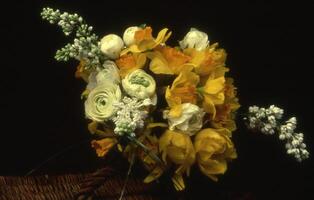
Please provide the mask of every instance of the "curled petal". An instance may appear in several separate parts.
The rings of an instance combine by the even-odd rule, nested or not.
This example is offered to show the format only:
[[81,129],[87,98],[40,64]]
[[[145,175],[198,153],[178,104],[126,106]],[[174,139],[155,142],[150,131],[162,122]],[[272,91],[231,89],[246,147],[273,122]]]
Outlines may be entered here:
[[100,157],[104,157],[112,147],[116,144],[117,144],[117,140],[114,138],[103,138],[105,139],[97,140],[93,140],[91,143],[92,147],[96,150],[97,155]]

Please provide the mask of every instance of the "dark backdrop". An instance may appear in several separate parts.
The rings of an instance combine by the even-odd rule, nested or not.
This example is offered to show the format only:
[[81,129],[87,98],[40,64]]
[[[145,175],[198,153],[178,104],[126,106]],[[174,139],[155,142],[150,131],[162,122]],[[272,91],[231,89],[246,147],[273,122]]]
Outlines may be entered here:
[[[67,1],[21,1],[1,4],[1,63],[0,92],[1,97],[0,165],[0,175],[22,175],[49,157],[73,144],[77,144],[90,138],[86,125],[80,93],[84,88],[84,82],[73,78],[77,62],[59,63],[53,59],[55,51],[69,41],[57,27],[41,20],[39,13],[43,7],[48,6],[70,12],[76,12],[83,16],[87,22],[95,27],[95,31],[101,36],[110,33],[122,34],[126,27],[145,23],[151,25],[156,31],[166,26],[174,32],[169,43],[174,44],[183,37],[190,27],[195,27],[208,33],[211,41],[217,42],[228,51],[227,65],[231,68],[230,76],[234,77],[242,106],[239,112],[244,112],[250,104],[265,106],[273,103],[286,109],[286,116],[296,116],[299,120],[299,130],[305,132],[305,141],[313,153],[313,79],[312,75],[313,61],[313,16],[310,4],[284,2],[280,3],[269,3],[262,1],[208,1],[204,2],[190,1],[113,1],[87,1],[69,0]],[[246,130],[240,119],[238,123],[239,128],[233,139],[237,148],[239,158],[230,164],[226,175],[222,176],[218,183],[214,183],[194,169],[188,182],[189,188],[184,195],[191,199],[213,199],[217,198],[244,199],[314,199],[312,191],[314,178],[312,168],[314,167],[312,158],[300,164],[286,155],[284,146],[276,137],[254,134]],[[65,152],[57,158],[52,160],[42,168],[46,174],[89,171],[102,165],[87,142],[83,144]]]

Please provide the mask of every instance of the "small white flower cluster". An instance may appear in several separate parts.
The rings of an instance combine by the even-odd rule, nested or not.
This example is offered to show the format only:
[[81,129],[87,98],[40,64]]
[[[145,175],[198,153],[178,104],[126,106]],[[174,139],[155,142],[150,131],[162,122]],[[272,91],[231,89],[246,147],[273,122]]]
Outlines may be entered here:
[[274,134],[277,127],[277,120],[281,119],[283,114],[283,110],[273,105],[272,105],[268,108],[260,108],[256,106],[250,106],[249,109],[249,114],[248,121],[249,119],[249,124],[248,124],[251,129],[259,129],[262,133],[267,134]]
[[93,34],[93,35],[85,37],[75,38],[73,44],[68,44],[64,47],[56,52],[56,54],[55,59],[59,61],[67,61],[71,58],[74,58],[78,60],[84,60],[85,62],[85,67],[88,68],[94,67],[97,68],[101,68],[101,63],[102,63],[104,59],[97,42],[98,39],[96,35]]
[[135,129],[144,127],[144,121],[148,114],[148,112],[144,108],[153,104],[151,100],[149,98],[142,100],[135,98],[124,97],[121,102],[114,104],[114,105],[118,111],[117,110],[116,116],[114,116],[112,120],[115,124],[115,128],[114,131],[117,135],[122,136],[126,134],[130,135],[131,137],[135,137],[135,132],[134,134]]
[[44,19],[48,21],[49,23],[53,24],[57,23],[60,19],[60,16],[61,14],[59,9],[55,10],[52,9],[48,7],[47,8],[43,8],[42,13],[41,11],[41,15],[42,19]]
[[287,154],[292,155],[300,162],[305,159],[309,158],[309,153],[306,148],[306,144],[303,142],[304,138],[304,137],[303,133],[296,133],[293,131],[297,128],[296,127],[297,122],[295,117],[293,117],[288,120],[287,119],[286,124],[285,124],[280,127],[279,135],[279,139],[282,140],[286,140],[286,144]]
[[277,131],[280,140],[286,140],[286,145],[287,153],[295,157],[297,161],[301,162],[303,160],[309,158],[309,153],[306,149],[306,145],[303,141],[303,133],[297,133],[295,132],[297,121],[295,117],[293,117],[286,121],[284,125],[281,125],[282,123],[278,121],[282,118],[284,110],[272,105],[268,108],[260,108],[256,106],[250,106],[249,108],[248,117],[243,118],[248,122],[247,124],[250,129],[255,129],[260,131],[265,134],[273,134]]
[[54,10],[50,8],[44,8],[41,14],[42,18],[47,20],[52,24],[58,23],[58,24],[62,29],[65,35],[70,35],[77,25],[82,23],[84,19],[77,14],[70,14],[66,12],[65,12],[61,14],[59,10]]
[[71,57],[81,61],[82,59],[85,63],[85,68],[97,67],[101,67],[105,57],[101,51],[98,42],[98,36],[92,33],[93,27],[83,23],[83,18],[76,14],[70,14],[66,12],[62,13],[58,10],[54,10],[50,8],[44,8],[41,14],[42,18],[48,21],[52,24],[58,24],[62,29],[65,35],[70,35],[75,29],[76,31],[75,37],[73,44],[68,44],[56,52],[55,59],[59,61],[68,61]]

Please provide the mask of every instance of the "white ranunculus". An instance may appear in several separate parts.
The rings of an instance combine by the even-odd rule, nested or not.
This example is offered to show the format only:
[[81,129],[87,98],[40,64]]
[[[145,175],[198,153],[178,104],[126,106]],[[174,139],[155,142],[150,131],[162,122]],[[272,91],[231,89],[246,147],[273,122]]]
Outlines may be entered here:
[[108,60],[106,61],[105,61],[103,65],[103,69],[91,72],[88,78],[88,82],[87,89],[90,90],[91,90],[97,86],[97,85],[104,84],[104,82],[108,82],[110,84],[114,83],[115,84],[119,84],[121,80],[120,79],[119,70],[116,65],[115,62]]
[[98,83],[107,82],[107,81],[113,83],[118,84],[120,83],[120,79],[119,70],[115,63],[115,62],[108,60],[106,61],[105,61],[103,65],[103,69],[97,74],[96,79]]
[[121,51],[124,47],[124,43],[122,39],[118,35],[112,34],[110,34],[103,37],[100,42],[100,47],[102,52],[107,56],[112,59],[115,59],[119,57]]
[[198,30],[194,28],[191,28],[189,32],[186,35],[183,40],[179,42],[180,46],[182,49],[189,48],[194,48],[199,51],[203,50],[207,47],[208,47],[209,42],[207,34]]
[[119,87],[119,85],[113,84],[103,84],[96,86],[89,94],[87,99],[85,102],[85,111],[86,117],[90,119],[98,122],[102,122],[107,120],[115,114],[116,110],[114,104],[121,101],[121,97],[122,97],[121,91]]
[[165,110],[163,114],[164,119],[168,119],[169,129],[172,130],[177,129],[191,136],[193,135],[202,128],[203,123],[203,119],[205,112],[200,108],[196,105],[189,103],[184,103],[180,106],[182,106],[182,112],[181,116],[177,117],[172,117],[174,116],[169,115],[169,110]]
[[130,46],[135,43],[135,39],[134,36],[136,31],[141,30],[141,28],[137,26],[134,26],[127,28],[124,33],[123,36],[123,40],[126,46]]
[[122,85],[126,93],[131,96],[140,99],[150,98],[155,94],[156,84],[156,83],[153,77],[145,72],[145,71],[141,69],[138,69],[128,74],[122,81]]

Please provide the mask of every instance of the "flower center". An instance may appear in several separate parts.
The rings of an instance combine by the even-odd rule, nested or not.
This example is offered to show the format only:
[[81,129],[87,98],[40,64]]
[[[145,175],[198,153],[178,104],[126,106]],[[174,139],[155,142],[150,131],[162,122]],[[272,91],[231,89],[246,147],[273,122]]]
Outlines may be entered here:
[[107,102],[106,101],[105,97],[103,96],[97,96],[95,100],[95,102],[97,102],[97,104],[96,104],[98,109],[101,110],[105,107]]
[[135,75],[130,78],[130,83],[133,84],[141,85],[145,87],[148,87],[150,84],[150,82],[143,77],[141,76]]

